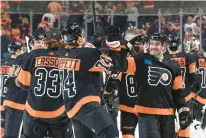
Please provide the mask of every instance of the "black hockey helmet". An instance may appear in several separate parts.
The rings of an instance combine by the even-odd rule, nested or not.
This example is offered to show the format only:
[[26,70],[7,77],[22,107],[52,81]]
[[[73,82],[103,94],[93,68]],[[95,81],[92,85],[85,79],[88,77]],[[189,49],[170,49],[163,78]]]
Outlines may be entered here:
[[153,33],[150,37],[150,42],[151,40],[160,41],[162,43],[169,41],[168,40],[167,36],[163,33]]
[[8,49],[8,50],[10,54],[14,54],[16,51],[16,50],[20,49],[18,50],[23,50],[23,44],[17,41],[13,41],[9,44]]
[[29,44],[34,44],[34,41],[39,40],[44,40],[46,37],[45,31],[41,28],[38,28],[32,35],[29,39]]
[[60,43],[62,43],[61,36],[61,30],[57,28],[51,28],[45,32],[46,36],[46,40],[45,41],[47,45],[48,43],[48,47],[52,48],[56,47],[54,48],[61,47],[62,47]]
[[77,42],[77,37],[79,36],[84,37],[85,35],[84,28],[80,26],[80,25],[76,23],[71,23],[73,24],[69,24],[64,27],[61,32],[61,35],[63,42],[69,45],[75,45]]
[[178,49],[180,43],[180,39],[179,39],[178,35],[174,34],[176,33],[172,33],[170,34],[169,34],[168,38],[169,48],[170,50],[175,51]]

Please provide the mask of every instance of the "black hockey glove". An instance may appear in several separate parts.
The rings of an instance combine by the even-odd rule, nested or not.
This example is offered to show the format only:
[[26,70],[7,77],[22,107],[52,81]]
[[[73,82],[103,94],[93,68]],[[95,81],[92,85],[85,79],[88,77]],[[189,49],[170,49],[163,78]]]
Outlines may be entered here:
[[107,41],[109,42],[118,41],[121,39],[120,29],[116,26],[110,25],[106,30]]
[[193,117],[193,121],[194,120],[196,119],[196,120],[201,122],[203,115],[203,111],[202,113],[203,107],[204,105],[195,100],[194,99],[192,112],[193,114],[192,113]]
[[188,107],[183,107],[179,109],[179,118],[180,128],[182,129],[186,129],[188,126],[189,128],[189,126],[192,122],[192,118],[190,110]]
[[196,93],[201,90],[201,83],[197,82],[197,83],[191,86],[191,90]]

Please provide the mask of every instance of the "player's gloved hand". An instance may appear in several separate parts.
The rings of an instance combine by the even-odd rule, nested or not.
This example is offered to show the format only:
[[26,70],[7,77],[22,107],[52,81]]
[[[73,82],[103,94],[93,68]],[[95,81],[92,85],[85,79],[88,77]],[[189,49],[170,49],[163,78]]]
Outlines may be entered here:
[[197,83],[191,86],[191,90],[196,93],[198,93],[201,89],[201,84],[202,83],[198,82]]
[[142,32],[140,30],[133,26],[129,26],[126,32],[125,33],[125,34],[123,42],[127,47],[131,50],[134,46],[135,41],[139,39],[140,36],[142,36]]
[[119,41],[121,38],[120,30],[119,27],[112,25],[110,25],[106,30],[107,41],[111,42],[115,41]]
[[186,129],[192,122],[192,118],[190,110],[188,107],[183,107],[179,109],[179,118],[180,128],[182,129]]
[[192,112],[193,112],[192,116],[193,114],[193,120],[196,119],[196,120],[201,122],[203,115],[203,111],[202,113],[203,107],[204,105],[195,100],[193,102],[194,105],[193,106]]

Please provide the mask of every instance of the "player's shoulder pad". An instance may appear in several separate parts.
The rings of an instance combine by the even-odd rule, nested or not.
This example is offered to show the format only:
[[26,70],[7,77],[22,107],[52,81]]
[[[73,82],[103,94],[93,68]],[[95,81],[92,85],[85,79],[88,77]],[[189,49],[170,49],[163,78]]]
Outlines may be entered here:
[[29,53],[27,52],[24,53],[16,57],[18,58],[15,59],[19,60],[22,60],[26,58],[27,58],[27,57]]
[[65,56],[67,54],[68,50],[65,48],[59,48],[58,51],[56,51],[55,55],[60,56]]
[[29,54],[31,57],[31,55],[34,56],[43,55],[41,54],[47,53],[47,49],[34,49],[36,50],[32,50]]
[[179,70],[180,66],[179,63],[174,60],[166,59],[164,59],[164,64],[165,64],[169,67],[175,71],[175,70]]
[[14,58],[10,58],[6,60],[5,63],[5,64],[10,65],[16,64],[15,63],[15,59]]
[[153,57],[149,54],[147,53],[136,53],[134,56],[135,59],[140,59],[149,58],[149,59]]

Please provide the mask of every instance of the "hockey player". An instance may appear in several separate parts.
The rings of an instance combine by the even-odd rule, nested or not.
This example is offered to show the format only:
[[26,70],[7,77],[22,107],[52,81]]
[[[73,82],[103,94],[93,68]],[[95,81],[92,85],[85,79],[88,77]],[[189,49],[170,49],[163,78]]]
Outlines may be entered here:
[[109,115],[104,108],[100,105],[101,99],[101,87],[99,81],[99,73],[104,71],[108,72],[112,65],[112,60],[106,54],[95,48],[82,48],[84,41],[84,31],[82,27],[74,23],[75,24],[70,24],[64,27],[62,31],[62,38],[66,45],[65,48],[67,48],[68,52],[65,57],[59,58],[59,69],[61,69],[60,73],[62,73],[62,85],[65,105],[68,117],[71,119],[73,125],[74,135],[75,138],[90,138],[93,134],[102,138],[113,138],[118,135],[118,131],[115,125]]
[[15,62],[15,58],[22,54],[23,52],[23,47],[21,43],[14,41],[13,42],[9,44],[8,49],[11,55],[11,58],[8,59],[4,61],[3,62],[1,65],[1,131],[2,136],[4,135],[5,119],[5,106],[4,108],[3,103],[7,95],[8,88],[9,88],[11,84],[7,82],[8,77],[12,71],[12,66]]
[[198,72],[200,81],[201,92],[196,96],[196,94],[197,90],[195,88],[193,91],[193,97],[197,96],[194,102],[193,115],[193,119],[197,119],[195,120],[202,122],[201,125],[201,126],[203,130],[206,126],[206,113],[203,109],[203,106],[206,105],[206,71],[206,59],[203,55],[199,54],[200,50],[200,41],[198,39],[194,38],[187,43],[186,48],[196,59],[198,68]]
[[[195,59],[193,55],[185,53],[179,52],[179,47],[180,41],[178,36],[174,34],[170,34],[168,38],[169,40],[169,52],[172,60],[174,60],[178,62],[180,66],[182,76],[183,80],[183,93],[186,101],[190,101],[193,96],[192,87],[197,87],[199,86],[199,82],[197,72],[197,64]],[[183,138],[190,137],[189,128],[187,128],[187,129],[179,131],[179,137],[185,137]],[[191,106],[194,103],[190,103]]]
[[[179,65],[174,61],[164,59],[163,55],[165,48],[163,45],[166,39],[165,35],[159,33],[155,33],[151,35],[149,46],[149,54],[139,54],[133,57],[130,57],[126,60],[122,62],[122,66],[127,73],[133,73],[138,82],[139,91],[135,107],[135,113],[138,114],[139,134],[140,138],[172,138],[175,136],[174,117],[175,110],[177,107],[179,114],[180,125],[183,130],[188,127],[190,123],[190,110],[187,106],[182,93],[182,80],[181,71]],[[126,43],[131,50],[133,47],[130,42],[131,37],[125,37]]]
[[[6,98],[4,101],[5,111],[5,134],[4,138],[17,138],[20,133],[21,135],[21,128],[22,118],[24,110],[24,107],[25,105],[28,92],[24,90],[22,90],[16,81],[16,77],[17,77],[20,70],[20,66],[21,66],[28,55],[27,51],[26,53],[19,55],[15,60],[14,64],[12,64],[12,69],[10,72],[9,78],[8,81],[9,84],[8,91]],[[37,49],[44,48],[44,41],[42,40],[44,37],[44,31],[41,29],[39,29],[30,37],[29,44],[32,49],[31,50]]]
[[[135,133],[136,127],[138,121],[137,117],[134,113],[134,108],[138,93],[138,85],[135,77],[134,74],[129,74],[123,73],[122,75],[122,79],[120,84],[119,95],[119,100],[120,98],[119,105],[119,109],[121,112],[121,124],[122,138],[133,138],[135,137]],[[133,34],[134,39],[132,43],[131,41],[131,44],[134,45],[135,49],[132,54],[133,55],[140,53],[144,53],[144,49],[145,37],[140,33],[142,32],[136,32],[136,35]],[[126,55],[127,53],[128,55],[128,50],[124,50]],[[127,35],[132,32],[126,32]]]
[[57,29],[51,29],[46,32],[46,43],[49,49],[38,49],[31,51],[21,67],[21,70],[19,74],[17,79],[22,89],[28,90],[28,95],[25,106],[25,112],[23,116],[23,132],[26,138],[42,138],[46,136],[57,138],[66,138],[66,129],[69,121],[65,113],[65,105],[64,107],[60,81],[61,79],[59,75],[58,64],[58,58],[56,54],[57,53],[59,44],[58,43],[61,37],[61,31]]

